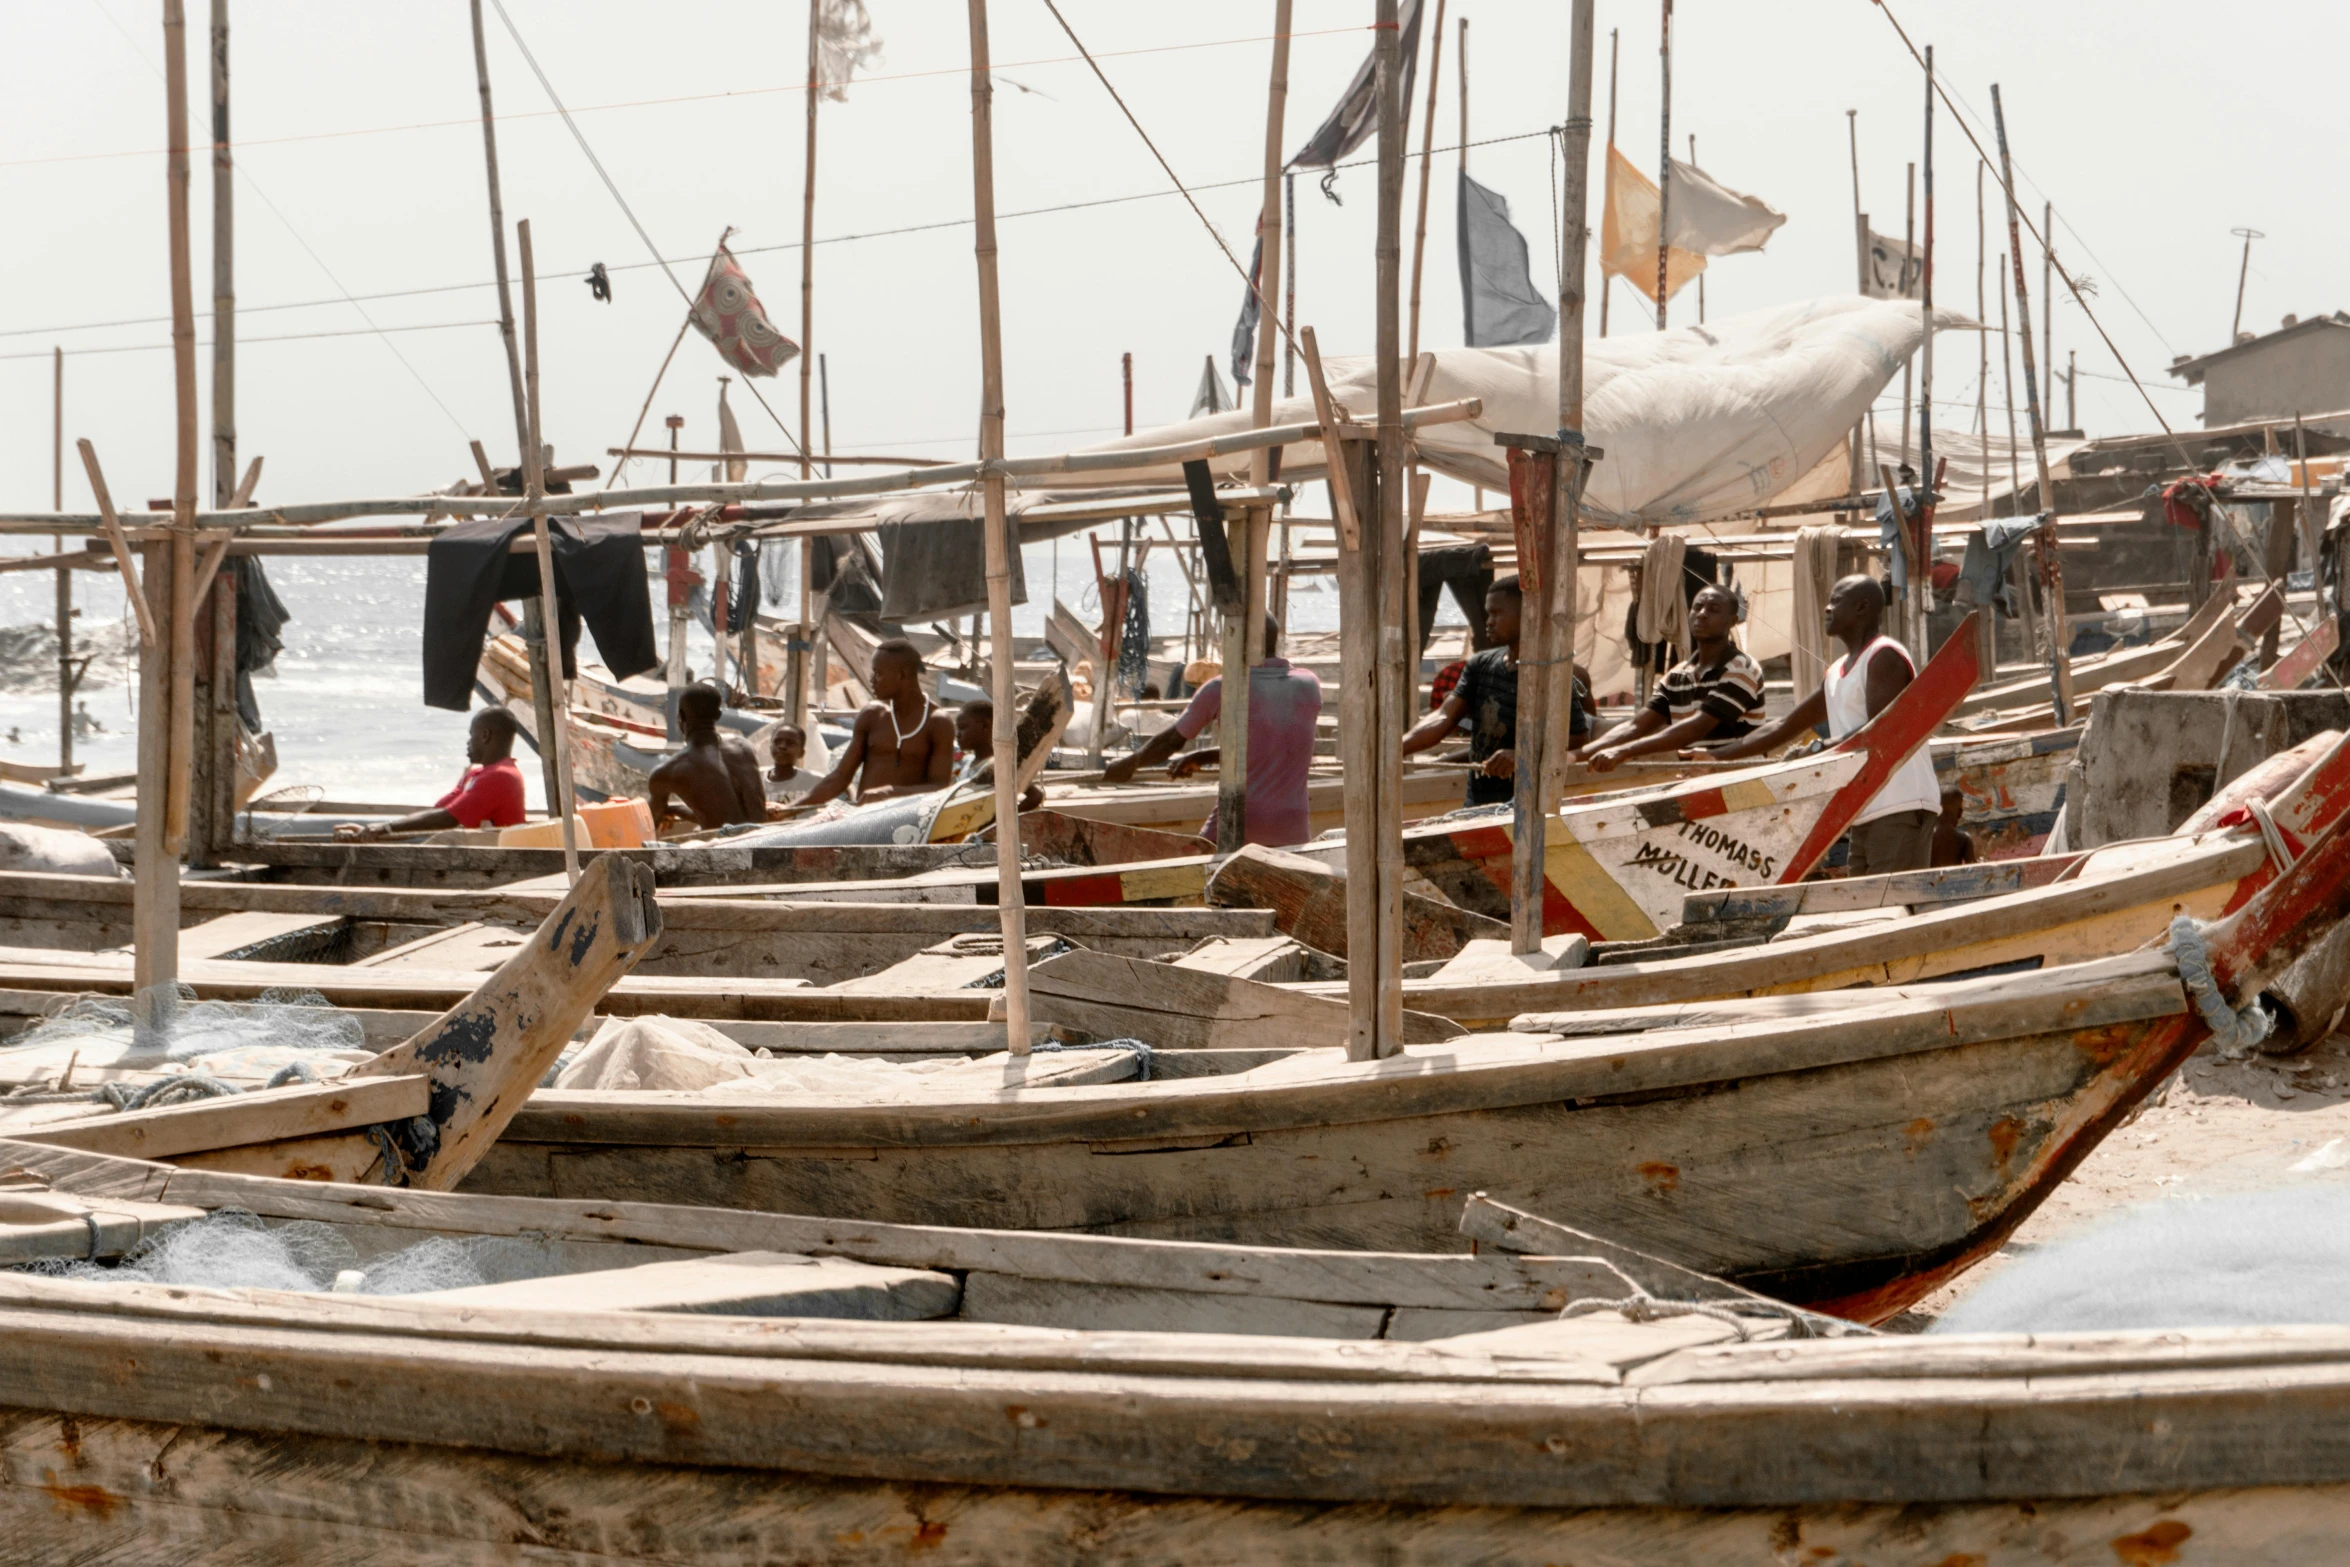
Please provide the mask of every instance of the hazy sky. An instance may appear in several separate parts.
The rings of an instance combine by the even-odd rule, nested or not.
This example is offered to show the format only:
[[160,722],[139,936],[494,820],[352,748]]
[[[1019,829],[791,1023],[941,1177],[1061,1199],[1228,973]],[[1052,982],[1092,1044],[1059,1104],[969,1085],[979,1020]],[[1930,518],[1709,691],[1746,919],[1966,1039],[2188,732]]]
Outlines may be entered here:
[[[468,474],[467,436],[511,462],[513,429],[495,316],[472,55],[463,0],[361,5],[233,0],[241,449],[268,457],[265,500],[416,491]],[[2208,9],[2174,0],[1895,0],[1956,95],[1988,120],[1990,82],[2002,82],[2022,188],[2058,204],[2060,253],[2099,284],[2093,306],[2141,375],[2224,342],[2236,283],[2237,225],[2259,226],[2243,317],[2254,328],[2347,303],[2320,270],[2344,250],[2331,85],[2342,25],[2318,5],[2265,5],[2257,87],[2214,80]],[[11,216],[0,280],[0,505],[40,508],[50,496],[50,346],[66,347],[65,435],[95,440],[118,498],[167,494],[172,468],[168,297],[160,6],[151,0],[0,0],[0,208]],[[1012,450],[1076,447],[1116,431],[1121,351],[1134,353],[1142,424],[1183,417],[1205,354],[1223,354],[1241,292],[1236,277],[1037,0],[996,0],[997,166]],[[870,0],[887,58],[821,114],[815,345],[830,356],[837,446],[947,457],[972,450],[978,382],[964,7],[953,0]],[[507,0],[515,21],[621,191],[689,288],[725,225],[778,325],[797,337],[805,15],[802,4]],[[1789,214],[1765,254],[1718,260],[1706,283],[1709,316],[1848,289],[1853,281],[1846,109],[1857,109],[1864,199],[1881,230],[1900,232],[1904,164],[1919,152],[1922,83],[1879,7],[1865,0],[1681,1],[1675,23],[1674,149]],[[596,459],[624,437],[683,310],[491,11],[488,22],[507,218],[533,218],[541,264],[547,434],[564,460]],[[1261,156],[1271,0],[1063,0],[1063,9],[1214,221],[1245,253]],[[1452,0],[1437,143],[1457,140],[1457,18],[1468,17],[1472,136],[1471,171],[1510,198],[1549,280],[1553,164],[1543,129],[1565,115],[1564,0]],[[1338,207],[1300,180],[1301,313],[1333,353],[1370,348],[1374,190],[1366,168],[1342,175]],[[1310,132],[1367,49],[1370,0],[1296,0],[1289,147]],[[1601,3],[1596,118],[1606,127],[1609,29],[1622,31],[1616,141],[1643,167],[1657,158],[1658,6]],[[1968,311],[1975,304],[1975,156],[1948,115],[1937,118],[1939,298]],[[2082,422],[2094,432],[2151,428],[2152,418],[2069,301],[2056,314],[2057,353],[2080,350]],[[1451,234],[1456,154],[1439,154],[1432,196],[1423,342],[1457,344],[1461,317]],[[712,444],[716,354],[689,336],[652,412],[685,414],[688,444]],[[209,168],[198,137],[194,208],[197,301],[209,304]],[[1945,335],[1938,398],[1973,404],[1973,342]],[[191,0],[191,98],[203,114],[205,0]],[[754,448],[783,439],[738,386],[735,403]],[[618,299],[598,305],[578,278],[598,259],[613,269]],[[2173,422],[2192,422],[2200,393],[2154,391]],[[761,386],[796,421],[795,377]],[[1632,296],[1618,288],[1616,328],[1641,330]],[[74,463],[65,502],[88,504]],[[2004,248],[1994,186],[1991,249]]]

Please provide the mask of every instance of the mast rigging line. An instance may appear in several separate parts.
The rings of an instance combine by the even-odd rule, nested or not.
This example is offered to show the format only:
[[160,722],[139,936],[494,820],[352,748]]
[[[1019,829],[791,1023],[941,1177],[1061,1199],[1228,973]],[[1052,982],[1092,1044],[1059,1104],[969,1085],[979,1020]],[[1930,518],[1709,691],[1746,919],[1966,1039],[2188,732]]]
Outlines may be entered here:
[[[1209,221],[1188,189],[1160,151],[1061,12],[1055,0],[1044,0],[1047,9],[1079,52],[1176,189],[1190,207],[1257,302],[1263,319],[1271,320],[1293,351],[1297,341],[1273,302],[1266,296],[1260,281],[1239,262],[1219,230]],[[1260,375],[1266,372],[1265,367],[1255,367]]]
[[[238,304],[239,316],[275,311],[320,308],[357,302],[416,297],[494,287],[494,279],[445,284],[273,304]],[[1115,205],[1165,199],[1176,192],[1154,190],[998,213],[998,220],[1054,215]],[[168,315],[48,326],[0,328],[0,339],[21,336],[53,336],[64,333],[168,323]],[[818,237],[813,243],[822,246],[923,233],[970,225],[972,218],[964,217],[901,227]],[[1557,126],[1541,130],[1484,138],[1466,144],[1471,149],[1500,145],[1554,135]],[[732,248],[737,258],[798,250],[799,240],[767,245]],[[1191,186],[1194,192],[1261,186],[1261,175]],[[607,272],[647,269],[659,261],[608,263]],[[1376,160],[1364,159],[1341,163],[1340,168],[1367,168]],[[582,268],[549,268],[545,275],[567,274]],[[1461,151],[1459,144],[1434,148],[1438,154]],[[209,319],[210,311],[198,311],[197,320]],[[668,259],[683,262],[701,259],[688,256]]]

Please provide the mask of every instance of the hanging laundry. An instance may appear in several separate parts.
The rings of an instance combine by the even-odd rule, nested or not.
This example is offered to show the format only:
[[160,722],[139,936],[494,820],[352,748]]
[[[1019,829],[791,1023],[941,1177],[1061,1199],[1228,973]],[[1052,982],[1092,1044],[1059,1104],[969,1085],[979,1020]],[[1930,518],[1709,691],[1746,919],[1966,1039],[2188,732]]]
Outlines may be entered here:
[[[512,542],[530,530],[529,519],[511,516],[482,518],[460,523],[435,536],[428,545],[423,647],[425,705],[459,712],[469,708],[493,604],[538,595],[541,587],[536,554],[513,552]],[[566,676],[576,672],[575,649],[583,616],[594,637],[603,663],[618,679],[649,672],[664,661],[654,638],[640,513],[548,519],[555,575],[559,636]]]
[[2049,516],[2045,513],[2032,517],[1986,519],[1969,537],[1958,571],[1958,586],[1954,591],[1954,601],[1962,607],[1996,604],[2003,615],[2020,619],[2012,588],[2012,564],[2023,543]]
[[1684,536],[1664,533],[1648,541],[1643,552],[1636,609],[1636,640],[1654,647],[1672,650],[1668,663],[1689,657],[1690,633],[1687,616],[1688,598],[1682,585],[1688,548]]
[[[881,523],[878,528],[884,564],[879,612],[884,621],[919,623],[983,612],[987,605],[985,519],[977,516],[943,521]],[[1013,605],[1027,602],[1021,553],[1015,548],[1008,563]]]
[[1822,688],[1830,655],[1824,613],[1836,579],[1842,528],[1833,525],[1798,528],[1792,547],[1793,586],[1789,642],[1792,685],[1795,700],[1800,703]]
[[1528,242],[1512,222],[1507,199],[1463,173],[1457,177],[1457,247],[1466,345],[1470,347],[1501,347],[1551,341],[1558,319],[1553,304],[1533,285]]
[[1424,653],[1433,629],[1434,618],[1443,594],[1448,590],[1469,624],[1472,647],[1480,651],[1490,645],[1484,610],[1484,598],[1496,579],[1490,546],[1482,542],[1422,549],[1418,556],[1417,650]]
[[[1907,578],[1906,551],[1900,538],[1892,500],[1881,495],[1875,513],[1880,545],[1886,551],[1888,562],[1888,578],[1895,598],[1906,592]],[[1896,486],[1902,517],[1915,518],[1917,503],[1911,485],[1904,484]]]

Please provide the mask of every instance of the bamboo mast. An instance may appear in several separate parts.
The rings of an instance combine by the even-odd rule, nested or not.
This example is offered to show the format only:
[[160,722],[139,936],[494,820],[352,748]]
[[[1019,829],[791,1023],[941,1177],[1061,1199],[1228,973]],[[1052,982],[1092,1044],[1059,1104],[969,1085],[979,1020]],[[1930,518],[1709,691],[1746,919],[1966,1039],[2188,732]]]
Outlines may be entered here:
[[557,593],[547,515],[538,505],[545,495],[544,449],[541,443],[541,410],[534,257],[529,219],[519,222],[517,232],[523,295],[527,419],[523,463],[526,499],[530,502],[538,576],[544,687],[554,715],[554,723],[544,731],[547,752],[553,756],[557,787],[553,804],[560,821],[567,879],[576,887],[580,873],[568,719],[568,702],[562,676]]
[[[1251,505],[1238,515],[1239,547],[1230,551],[1244,584],[1240,611],[1224,617],[1219,734],[1217,837],[1219,851],[1234,852],[1247,841],[1246,810],[1251,670],[1263,655],[1262,634],[1266,603],[1265,566],[1271,519],[1270,505]],[[1270,427],[1273,401],[1271,370],[1279,323],[1272,303],[1282,268],[1282,154],[1292,10],[1292,0],[1275,0],[1274,33],[1268,92],[1259,234],[1261,263],[1257,284],[1260,302],[1251,386],[1252,428]],[[1261,448],[1250,457],[1250,485],[1261,489],[1271,482],[1272,453]]]
[[[1608,104],[1608,122],[1604,158],[1608,159],[1611,170],[1617,122],[1617,99],[1620,29],[1610,28],[1610,70]],[[1612,281],[1603,269],[1599,307],[1599,334],[1606,338],[1609,328],[1609,310]]]
[[[1441,56],[1446,0],[1437,0],[1428,75],[1428,86],[1419,169],[1417,212],[1408,307],[1407,357],[1416,364],[1419,352],[1423,267],[1429,203],[1433,138],[1441,77]],[[1287,30],[1285,24],[1279,30],[1285,47]],[[1288,6],[1284,3],[1278,8],[1285,14]]]
[[[1908,272],[1917,260],[1916,232],[1917,166],[1913,161],[1906,168],[1904,253],[1901,270],[1901,291],[1905,297],[1909,283]],[[1916,359],[1914,354],[1904,359],[1899,453],[1902,465],[1910,464],[1911,440],[1910,420],[1913,409],[1914,378]]]
[[[499,324],[506,355],[519,461],[527,470],[534,448],[523,381],[522,356],[517,336],[504,231],[492,95],[488,69],[481,0],[470,0],[470,15],[485,151],[485,166],[499,311]],[[531,695],[547,808],[554,813],[562,793],[556,760],[552,753],[556,730],[554,705],[537,661],[531,661]],[[533,641],[543,645],[549,634],[536,599],[525,600],[522,632],[527,652]],[[494,481],[494,471],[484,469],[484,483]]]
[[[1003,476],[991,473],[983,481],[987,583],[994,715],[994,779],[1007,1038],[1012,1054],[1025,1055],[1031,1049],[1024,910],[1018,819],[1017,736],[1009,574],[1014,539],[1006,511]],[[992,89],[986,0],[968,0],[971,81],[975,235],[982,371],[980,446],[983,461],[1004,455],[1003,371],[992,150]]]
[[186,25],[183,0],[165,0],[163,11],[168,132],[167,187],[175,417],[175,468],[170,539],[147,547],[141,592],[150,608],[167,607],[167,624],[142,647],[134,895],[134,1016],[144,1031],[164,1026],[176,1001],[177,978],[180,899],[179,858],[185,842],[189,793],[188,765],[192,746],[192,549],[199,448],[189,203],[191,180],[187,134]]
[[[73,704],[76,685],[72,657],[72,588],[69,568],[60,565],[55,572],[55,617],[58,652],[60,736],[60,773],[69,775],[73,769]],[[62,514],[63,386],[63,348],[53,349],[53,509]],[[54,538],[54,550],[63,553],[65,537],[61,533]]]
[[2072,686],[2068,653],[2069,634],[2055,515],[2055,501],[2047,456],[2045,432],[2031,337],[2031,320],[2011,165],[1999,86],[1993,83],[1991,95],[2006,198],[2017,330],[2020,337],[2029,424],[2034,448],[2042,520],[2035,542],[2039,578],[2045,602],[2048,656],[2054,713],[2059,727],[2070,725],[2072,710]]
[[1372,941],[1355,946],[1350,928],[1350,957],[1367,951],[1371,958],[1369,984],[1356,987],[1372,1023],[1374,1056],[1384,1057],[1400,1050],[1402,1026],[1402,945],[1401,734],[1405,726],[1402,585],[1406,490],[1400,330],[1401,215],[1406,132],[1401,94],[1398,0],[1378,0],[1376,46],[1378,205],[1375,269],[1376,434],[1377,504],[1359,552],[1375,590],[1375,717],[1371,734],[1372,775],[1361,781],[1373,795],[1377,817],[1370,856],[1350,850],[1350,886],[1373,866]]
[[[809,0],[805,126],[805,158],[802,213],[801,335],[799,368],[801,473],[803,480],[813,476],[807,437],[811,424],[813,222],[817,168],[821,0]],[[810,650],[814,639],[812,586],[815,539],[802,538],[799,548],[799,607],[796,628],[788,645],[786,683],[787,721],[796,726],[806,725]]]
[[[1704,324],[1706,319],[1706,280],[1705,273],[1701,271],[1696,278],[1698,317],[1699,325]],[[1689,133],[1687,137],[1692,168],[1697,167],[1697,147],[1694,133]]]
[[1671,43],[1672,19],[1672,0],[1661,0],[1660,59],[1661,77],[1660,142],[1656,320],[1658,330],[1665,330],[1667,325],[1668,281],[1667,277],[1670,171]]
[[1920,281],[1920,303],[1923,341],[1919,360],[1918,401],[1919,483],[1915,513],[1918,547],[1909,580],[1911,651],[1921,669],[1932,651],[1930,630],[1933,503],[1927,498],[1934,492],[1935,476],[1932,442],[1932,399],[1934,356],[1933,292],[1934,212],[1933,131],[1933,50],[1930,44],[1924,50],[1925,100],[1921,159],[1923,166],[1923,245]]
[[[1975,423],[1982,442],[1979,522],[1988,522],[1991,516],[1991,467],[1988,451],[1988,351],[1986,265],[1988,259],[1984,188],[1987,166],[1978,158],[1977,202],[1978,234],[1977,285],[1978,396]],[[1997,667],[1998,645],[1998,604],[1996,594],[1990,604],[1982,605],[1981,640],[1978,662],[1984,684],[1990,684]]]
[[1285,332],[1283,346],[1283,397],[1294,397],[1297,358],[1296,337],[1296,296],[1297,250],[1295,173],[1284,171],[1283,183],[1285,253],[1288,263],[1284,271],[1283,286]]
[[[1857,147],[1857,109],[1847,109],[1848,137],[1852,176],[1856,255],[1856,282],[1858,290],[1864,297],[1869,294],[1870,258],[1867,216],[1863,210]],[[1864,454],[1863,429],[1873,430],[1872,414],[1866,414],[1855,423],[1850,440],[1851,459],[1847,494],[1858,495],[1865,490],[1864,463],[1873,465],[1878,456],[1872,445]]]
[[[1592,457],[1583,433],[1586,260],[1590,234],[1588,217],[1592,79],[1595,32],[1594,0],[1575,0],[1571,19],[1569,103],[1565,127],[1562,256],[1559,308],[1558,450],[1554,464],[1552,558],[1544,572],[1548,616],[1543,657],[1550,659],[1539,804],[1546,816],[1563,793],[1565,767],[1572,748],[1580,499]],[[1541,931],[1539,886],[1532,931],[1538,948]]]
[[2051,201],[2044,201],[2043,222],[2041,226],[2043,257],[2043,343],[2041,356],[2043,381],[2040,400],[2042,408],[2052,415],[2054,362],[2053,349],[2053,210]]
[[[215,572],[206,577],[204,602],[192,605],[197,652],[191,663],[191,679],[201,670],[201,694],[192,700],[189,866],[216,866],[218,850],[233,812],[236,758],[233,692],[234,674],[235,604],[234,575]],[[230,136],[229,39],[228,0],[210,0],[210,50],[213,331],[211,391],[212,503],[220,511],[234,507],[238,484],[234,378],[235,334],[233,172]]]

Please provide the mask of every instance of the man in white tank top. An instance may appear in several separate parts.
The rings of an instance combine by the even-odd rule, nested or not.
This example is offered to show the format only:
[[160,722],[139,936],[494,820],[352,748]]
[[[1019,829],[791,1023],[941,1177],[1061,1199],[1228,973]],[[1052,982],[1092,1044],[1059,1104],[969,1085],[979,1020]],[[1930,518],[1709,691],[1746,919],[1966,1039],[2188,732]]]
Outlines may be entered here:
[[[1832,739],[1840,740],[1876,716],[1908,687],[1917,672],[1906,648],[1880,633],[1885,600],[1881,585],[1864,574],[1842,578],[1831,592],[1826,609],[1826,631],[1843,645],[1846,653],[1827,667],[1822,688],[1775,723],[1709,753],[1727,759],[1768,753],[1826,722]],[[1848,833],[1850,875],[1873,875],[1928,867],[1940,811],[1940,793],[1929,752],[1921,744],[1862,809]]]

